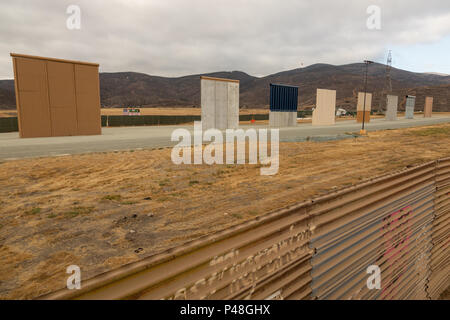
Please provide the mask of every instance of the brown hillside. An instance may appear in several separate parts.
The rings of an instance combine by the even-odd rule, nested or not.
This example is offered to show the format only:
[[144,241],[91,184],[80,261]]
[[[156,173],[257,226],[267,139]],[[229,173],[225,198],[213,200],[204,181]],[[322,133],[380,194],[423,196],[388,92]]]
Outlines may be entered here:
[[[281,83],[299,86],[299,104],[301,108],[307,108],[315,104],[316,88],[337,89],[337,105],[348,110],[355,110],[357,92],[362,90],[363,83],[364,65],[360,63],[340,66],[324,64],[316,64],[308,67],[286,71],[260,78],[251,76],[240,71],[210,73],[209,76],[229,78],[240,80],[240,104],[242,108],[268,108],[269,100],[269,83]],[[152,106],[162,107],[166,106],[199,107],[200,101],[200,94],[199,75],[193,75],[175,78],[158,77],[140,73],[126,72],[118,73],[100,73],[101,101],[104,107],[120,107],[129,105]],[[423,108],[424,95],[430,95],[435,97],[435,111],[450,111],[450,107],[447,102],[450,85],[450,76],[443,76],[432,74],[410,72],[393,68],[391,73],[393,89],[393,93],[402,97],[407,94],[417,94],[418,111]],[[368,91],[374,93],[374,110],[378,109],[385,77],[385,66],[381,64],[372,64],[369,70]],[[0,84],[0,108],[15,107],[14,88],[13,80],[2,80]]]

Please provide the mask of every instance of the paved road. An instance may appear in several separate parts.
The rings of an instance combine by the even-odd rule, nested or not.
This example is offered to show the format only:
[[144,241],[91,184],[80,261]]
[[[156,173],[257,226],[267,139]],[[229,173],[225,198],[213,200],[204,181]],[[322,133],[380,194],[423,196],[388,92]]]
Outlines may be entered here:
[[[7,160],[36,157],[111,151],[119,150],[146,149],[172,146],[176,143],[170,141],[171,133],[177,128],[185,128],[192,132],[194,126],[163,126],[102,128],[102,136],[53,137],[49,138],[34,138],[20,139],[18,133],[0,133],[0,159]],[[338,121],[335,126],[313,126],[309,124],[300,124],[296,127],[280,128],[280,141],[324,140],[337,139],[348,137],[350,132],[359,132],[361,125],[354,120]],[[396,121],[387,121],[383,119],[372,120],[366,127],[367,131],[372,131],[420,126],[450,122],[450,116],[444,115],[436,115],[431,118],[423,118],[419,116],[412,120],[400,119]],[[243,125],[242,129],[255,128],[267,128],[267,125]]]

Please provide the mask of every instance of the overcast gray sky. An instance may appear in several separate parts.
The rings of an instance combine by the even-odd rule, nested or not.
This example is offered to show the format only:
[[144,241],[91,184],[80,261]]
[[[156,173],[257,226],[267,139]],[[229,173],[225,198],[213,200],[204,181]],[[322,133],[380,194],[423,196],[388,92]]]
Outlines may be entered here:
[[[0,79],[13,78],[11,52],[95,62],[100,63],[102,72],[133,71],[164,76],[178,76],[196,73],[241,70],[253,75],[260,76],[317,63],[344,64],[370,59],[380,62],[385,62],[388,49],[392,49],[395,67],[421,72],[428,71],[450,73],[450,64],[448,57],[450,50],[450,0],[337,0],[333,1],[323,0],[308,1],[304,0],[149,0],[67,1],[63,0],[43,1],[0,0]],[[69,30],[65,21],[72,15],[66,13],[68,5],[78,5],[81,11],[79,29]],[[380,20],[376,20],[377,14],[373,6],[380,8]]]

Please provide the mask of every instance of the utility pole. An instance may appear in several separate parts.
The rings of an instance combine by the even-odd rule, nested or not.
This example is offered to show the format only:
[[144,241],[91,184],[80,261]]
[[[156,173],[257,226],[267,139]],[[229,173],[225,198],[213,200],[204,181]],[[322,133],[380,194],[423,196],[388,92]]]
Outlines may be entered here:
[[372,61],[366,60],[364,61],[365,67],[365,73],[364,92],[364,96],[363,111],[362,128],[360,132],[362,134],[366,134],[365,125],[365,119],[366,101],[367,82],[368,80],[368,66],[374,62]]
[[385,96],[386,94],[390,94],[392,91],[391,71],[392,67],[392,54],[390,49],[388,55],[387,59],[385,77],[385,81],[383,89],[381,95],[378,113],[382,112],[384,108],[384,101],[386,101],[386,97]]
[[387,91],[387,93],[391,93],[392,91],[391,73],[392,65],[392,55],[391,50],[389,50],[388,59],[387,57],[386,72],[385,88]]

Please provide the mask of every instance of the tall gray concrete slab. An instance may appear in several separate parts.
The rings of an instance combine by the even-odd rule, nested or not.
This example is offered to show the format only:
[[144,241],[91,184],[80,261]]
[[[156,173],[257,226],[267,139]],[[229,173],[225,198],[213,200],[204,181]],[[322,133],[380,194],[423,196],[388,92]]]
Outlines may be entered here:
[[272,127],[280,127],[279,114],[279,112],[275,112],[271,111],[269,113],[269,126]]
[[228,110],[227,114],[228,120],[227,118],[228,128],[231,129],[237,129],[239,125],[239,84],[237,83],[230,83],[232,82],[228,83]]
[[405,119],[414,119],[415,98],[415,96],[407,96],[405,112]]
[[227,123],[228,119],[227,115],[228,111],[228,82],[216,81],[215,110],[215,116],[216,129],[223,130],[227,129]]
[[215,108],[216,100],[215,96],[216,88],[215,81],[203,79],[201,79],[201,113],[202,127],[204,131],[210,128],[215,128],[216,125],[215,120],[216,117],[215,112]]
[[288,125],[290,127],[297,126],[297,112],[290,112]]
[[201,77],[201,86],[202,128],[205,130],[213,128],[223,130],[230,128],[237,128],[239,124],[239,81],[235,80],[217,78],[207,77]]
[[287,112],[277,112],[281,115],[279,116],[280,118],[280,127],[284,127],[283,128],[287,126],[288,114]]
[[414,107],[406,107],[405,119],[414,119]]
[[385,118],[388,121],[395,121],[397,120],[398,102],[398,96],[391,95],[387,95],[387,108]]

